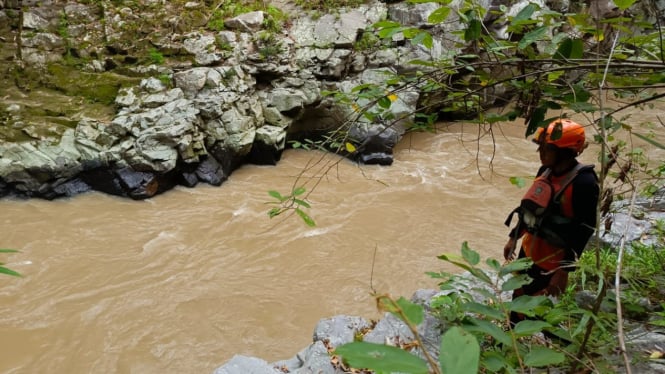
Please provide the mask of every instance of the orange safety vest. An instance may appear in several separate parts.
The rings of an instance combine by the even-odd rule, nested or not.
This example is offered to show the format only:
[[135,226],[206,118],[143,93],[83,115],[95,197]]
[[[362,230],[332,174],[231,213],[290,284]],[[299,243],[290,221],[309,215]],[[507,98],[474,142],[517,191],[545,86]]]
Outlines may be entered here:
[[[536,235],[527,232],[523,235],[522,242],[522,247],[526,255],[532,259],[536,265],[548,271],[553,270],[561,266],[561,262],[565,257],[565,249],[551,244],[544,239]],[[554,214],[558,214],[564,217],[572,219],[574,215],[572,204],[572,197],[573,187],[571,182],[565,189],[559,198],[560,206],[560,212],[554,212]],[[550,181],[553,187],[553,195],[557,194],[561,188],[561,184],[565,181],[567,174],[560,176],[549,175]]]

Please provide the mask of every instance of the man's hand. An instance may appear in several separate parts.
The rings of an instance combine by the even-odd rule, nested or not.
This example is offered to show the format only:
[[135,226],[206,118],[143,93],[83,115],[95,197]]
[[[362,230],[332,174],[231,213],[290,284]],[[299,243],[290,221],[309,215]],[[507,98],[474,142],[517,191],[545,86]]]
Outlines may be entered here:
[[517,240],[515,238],[511,237],[510,238],[504,247],[504,258],[508,261],[512,261],[515,257],[515,253],[514,255]]

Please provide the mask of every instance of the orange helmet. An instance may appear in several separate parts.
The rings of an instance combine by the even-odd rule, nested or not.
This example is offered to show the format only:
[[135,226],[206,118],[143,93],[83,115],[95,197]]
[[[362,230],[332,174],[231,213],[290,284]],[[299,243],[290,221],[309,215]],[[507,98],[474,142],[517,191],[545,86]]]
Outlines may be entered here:
[[533,141],[538,144],[552,144],[560,148],[568,148],[573,150],[578,154],[582,152],[586,145],[585,132],[583,127],[577,123],[567,119],[559,119],[552,122],[545,128],[541,127],[536,130]]

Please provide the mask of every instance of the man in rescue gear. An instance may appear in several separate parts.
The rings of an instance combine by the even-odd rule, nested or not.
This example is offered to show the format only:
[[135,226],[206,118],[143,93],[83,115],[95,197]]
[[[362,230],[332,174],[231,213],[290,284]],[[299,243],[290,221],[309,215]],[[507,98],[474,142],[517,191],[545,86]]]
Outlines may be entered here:
[[[536,131],[533,141],[538,144],[541,165],[536,176],[551,184],[553,198],[549,202],[549,206],[536,213],[528,211],[525,201],[514,211],[520,218],[517,225],[511,230],[509,239],[504,248],[504,256],[507,261],[513,260],[518,239],[522,238],[518,258],[530,257],[535,263],[525,272],[533,281],[514,291],[513,298],[523,295],[548,295],[557,296],[564,292],[567,286],[569,272],[573,270],[573,264],[581,255],[596,226],[596,207],[599,195],[598,179],[593,169],[593,165],[581,165],[576,158],[587,146],[584,129],[581,125],[566,119],[559,119]],[[515,324],[520,318],[516,315],[511,317]],[[509,225],[512,215],[507,220],[505,225]]]

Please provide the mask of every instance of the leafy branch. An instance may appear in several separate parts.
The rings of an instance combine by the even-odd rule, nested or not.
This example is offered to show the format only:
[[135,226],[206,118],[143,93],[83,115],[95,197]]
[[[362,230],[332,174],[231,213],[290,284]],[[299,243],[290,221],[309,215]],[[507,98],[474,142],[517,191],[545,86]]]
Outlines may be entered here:
[[273,218],[287,211],[294,211],[308,226],[312,227],[316,225],[314,220],[302,209],[305,208],[311,208],[310,204],[301,197],[307,190],[303,187],[297,187],[292,190],[289,195],[285,196],[282,195],[277,191],[272,190],[267,193],[278,201],[271,204],[279,205],[270,209],[268,213],[269,217]]
[[[14,276],[20,277],[22,275],[21,274],[15,271],[4,266],[3,265],[5,264],[0,262],[0,274],[4,274]],[[0,249],[0,253],[14,253],[18,252],[17,250],[9,249]]]

